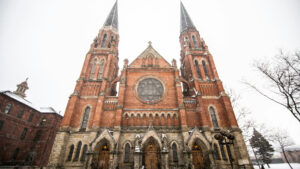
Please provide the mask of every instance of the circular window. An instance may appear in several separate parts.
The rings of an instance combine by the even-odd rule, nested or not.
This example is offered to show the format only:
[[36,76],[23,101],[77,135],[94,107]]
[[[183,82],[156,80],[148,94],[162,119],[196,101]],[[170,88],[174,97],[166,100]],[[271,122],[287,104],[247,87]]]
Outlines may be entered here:
[[137,90],[138,95],[143,101],[150,102],[154,102],[162,98],[163,96],[164,90],[163,85],[159,80],[152,78],[147,78],[142,80],[138,83]]

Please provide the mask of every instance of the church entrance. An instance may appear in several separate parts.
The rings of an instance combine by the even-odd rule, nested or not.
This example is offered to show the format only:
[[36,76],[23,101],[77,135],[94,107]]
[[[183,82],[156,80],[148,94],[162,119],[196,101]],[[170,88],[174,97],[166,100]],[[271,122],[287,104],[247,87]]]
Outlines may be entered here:
[[203,157],[203,153],[199,145],[200,144],[194,143],[193,147],[192,148],[192,156],[194,169],[205,169],[205,167]]
[[109,147],[106,141],[105,143],[101,144],[100,145],[96,147],[96,149],[91,166],[92,169],[108,169],[109,167],[109,157],[110,153],[109,151]]
[[152,137],[146,145],[145,143],[144,152],[143,160],[143,164],[145,168],[146,169],[160,169],[160,165],[159,150],[159,146],[158,146],[153,138]]

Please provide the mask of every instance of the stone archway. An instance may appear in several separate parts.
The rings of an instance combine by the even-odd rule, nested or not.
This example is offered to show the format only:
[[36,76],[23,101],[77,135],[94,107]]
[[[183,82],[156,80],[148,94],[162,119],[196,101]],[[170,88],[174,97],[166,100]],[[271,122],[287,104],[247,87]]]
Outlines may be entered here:
[[145,168],[146,169],[160,169],[161,167],[160,149],[159,144],[155,141],[153,137],[150,137],[149,140],[146,141],[144,145],[143,156],[143,165]]
[[94,169],[108,169],[110,165],[110,160],[109,162],[110,156],[110,152],[111,148],[109,142],[105,139],[104,139],[96,145],[94,151],[93,160],[92,158],[91,168]]

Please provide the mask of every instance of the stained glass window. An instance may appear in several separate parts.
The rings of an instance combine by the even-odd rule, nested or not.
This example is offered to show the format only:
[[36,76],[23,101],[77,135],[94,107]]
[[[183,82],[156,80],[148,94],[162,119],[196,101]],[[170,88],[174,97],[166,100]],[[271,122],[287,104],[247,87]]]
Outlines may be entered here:
[[202,79],[201,73],[198,61],[196,60],[195,59],[195,64],[196,70],[198,77],[198,78]]
[[215,111],[213,107],[211,107],[209,108],[211,119],[212,119],[213,127],[215,128],[219,128],[217,119]]
[[74,149],[74,145],[71,145],[70,148],[69,153],[67,159],[67,161],[71,161]]
[[215,158],[216,160],[220,160],[220,156],[217,144],[214,144],[214,152]]
[[196,37],[194,35],[192,36],[194,47],[194,48],[198,48],[197,41],[196,42]]
[[207,69],[205,61],[203,59],[202,63],[203,69],[206,77],[209,78],[208,70]]
[[177,146],[174,142],[172,145],[173,157],[173,162],[178,162],[178,157],[177,150]]
[[75,156],[73,161],[78,161],[81,149],[82,143],[80,140],[77,145],[76,152]]
[[83,148],[83,150],[80,161],[85,161],[85,159],[87,151],[88,146],[85,144]]
[[86,107],[83,118],[81,128],[80,130],[83,131],[85,131],[87,127],[89,117],[90,111],[90,107]]
[[101,48],[104,48],[106,43],[107,36],[108,35],[104,34],[101,46]]
[[128,142],[125,146],[125,153],[124,158],[124,162],[129,162],[130,150],[130,146]]

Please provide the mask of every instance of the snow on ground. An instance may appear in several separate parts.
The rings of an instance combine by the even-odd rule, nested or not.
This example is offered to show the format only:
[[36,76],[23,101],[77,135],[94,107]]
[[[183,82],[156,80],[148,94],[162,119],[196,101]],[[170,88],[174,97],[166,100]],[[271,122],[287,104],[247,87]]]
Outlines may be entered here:
[[[290,169],[289,165],[286,163],[282,163],[278,164],[270,164],[270,168],[267,167],[267,165],[264,165],[265,169]],[[291,165],[293,168],[294,169],[300,169],[300,163],[291,163]],[[257,165],[256,166],[255,164],[254,169],[259,169]]]

